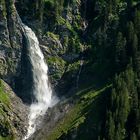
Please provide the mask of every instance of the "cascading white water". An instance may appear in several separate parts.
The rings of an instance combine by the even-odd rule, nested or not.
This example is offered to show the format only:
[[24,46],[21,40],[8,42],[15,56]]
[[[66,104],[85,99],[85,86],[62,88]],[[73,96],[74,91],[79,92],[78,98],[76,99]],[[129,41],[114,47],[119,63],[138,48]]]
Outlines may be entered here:
[[34,86],[33,89],[33,93],[36,99],[36,101],[32,103],[30,107],[29,120],[29,125],[27,133],[23,140],[27,140],[35,131],[36,130],[37,120],[39,117],[44,115],[48,108],[48,107],[52,106],[52,91],[49,83],[48,76],[47,71],[48,73],[48,67],[45,62],[44,59],[43,53],[41,51],[39,46],[39,42],[34,32],[28,27],[24,25],[23,26],[26,37],[28,45],[29,57],[32,65],[33,79]]

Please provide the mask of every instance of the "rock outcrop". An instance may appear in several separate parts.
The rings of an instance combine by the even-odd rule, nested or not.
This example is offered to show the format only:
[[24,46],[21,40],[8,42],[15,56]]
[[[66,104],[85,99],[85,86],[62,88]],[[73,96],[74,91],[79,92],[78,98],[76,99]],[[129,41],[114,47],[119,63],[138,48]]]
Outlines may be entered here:
[[21,73],[21,58],[23,46],[23,36],[21,30],[21,28],[13,0],[0,0],[0,79],[4,79],[0,81],[0,132],[0,139],[7,139],[11,140],[15,139],[17,140],[21,140],[25,133],[26,133],[27,121],[28,121],[27,116],[28,111],[27,106],[24,105],[22,101],[13,91],[13,89],[15,90],[16,85],[15,87],[16,82],[15,81],[15,77],[19,77]]
[[0,3],[0,66],[1,64],[0,73],[0,77],[7,81],[10,84],[14,87],[14,77],[19,75],[20,73],[21,64],[20,64],[22,48],[22,34],[20,28],[16,11],[13,0],[1,0]]
[[26,133],[27,129],[28,120],[27,115],[28,111],[28,107],[23,104],[22,100],[18,97],[16,95],[9,86],[9,85],[2,80],[0,80],[0,138],[6,138],[10,140],[21,140]]

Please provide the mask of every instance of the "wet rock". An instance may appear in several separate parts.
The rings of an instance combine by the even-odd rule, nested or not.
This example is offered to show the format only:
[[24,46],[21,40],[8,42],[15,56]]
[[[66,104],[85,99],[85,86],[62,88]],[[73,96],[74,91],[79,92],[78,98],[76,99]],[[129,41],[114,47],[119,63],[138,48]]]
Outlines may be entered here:
[[62,101],[56,105],[52,108],[48,109],[48,110],[43,118],[42,124],[39,126],[38,127],[37,131],[35,133],[29,140],[47,139],[47,135],[48,137],[49,135],[54,127],[55,127],[58,122],[64,118],[64,117],[69,111],[73,105],[69,100],[64,100],[66,101]]

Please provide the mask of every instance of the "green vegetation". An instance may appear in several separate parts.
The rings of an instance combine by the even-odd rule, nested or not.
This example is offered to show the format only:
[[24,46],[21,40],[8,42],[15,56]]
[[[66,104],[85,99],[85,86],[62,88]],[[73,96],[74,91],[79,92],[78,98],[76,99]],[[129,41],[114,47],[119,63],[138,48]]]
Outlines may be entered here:
[[8,112],[11,110],[10,105],[11,103],[9,102],[11,102],[9,97],[7,93],[4,92],[4,87],[3,82],[4,81],[0,80],[0,140],[13,140],[14,138],[12,133],[10,132],[13,131],[11,127],[11,124],[8,116]]
[[[101,97],[102,99],[106,96],[104,95],[108,88],[110,88],[110,85],[100,89],[96,91],[95,91],[91,88],[86,89],[83,91],[78,92],[73,98],[73,99],[77,98],[75,106],[68,112],[62,121],[60,121],[52,131],[52,132],[47,139],[49,140],[53,140],[58,139],[62,137],[66,137],[69,132],[79,128],[82,127],[81,129],[84,129],[83,124],[84,125],[90,125],[89,121],[90,121],[96,126],[98,126],[99,123],[101,123],[101,118],[102,118],[101,114],[103,113],[103,108],[102,108],[105,102],[100,103]],[[79,136],[81,140],[85,137],[83,133],[81,137],[79,134]],[[95,130],[97,134],[94,133],[94,134],[97,138],[98,132],[99,131],[95,129]],[[91,136],[90,134],[89,136],[85,136],[88,138],[92,137]],[[92,118],[88,118],[90,113],[91,117],[92,115]],[[98,109],[98,112],[95,111],[95,107],[97,111]],[[90,108],[91,110],[88,109]]]
[[57,35],[51,32],[47,32],[47,36],[50,37],[55,40],[59,40],[59,35]]
[[0,135],[0,140],[12,140],[14,138],[10,137],[1,137]]
[[2,80],[0,80],[0,102],[8,106],[10,102],[10,100],[8,94],[7,95],[4,91],[4,88]]
[[[98,125],[103,128],[101,128],[98,134],[98,139],[113,140],[121,140],[125,139],[132,140],[136,140],[140,138],[139,129],[139,102],[139,72],[140,68],[139,63],[139,45],[140,39],[139,41],[140,16],[139,5],[136,4],[136,1],[129,1],[124,2],[114,1],[99,1],[99,7],[98,11],[95,10],[96,15],[92,14],[93,6],[95,3],[94,1],[90,0],[86,8],[87,8],[86,18],[89,22],[89,31],[87,28],[87,33],[86,44],[90,47],[89,53],[86,57],[88,65],[86,69],[92,74],[94,73],[100,77],[100,75],[103,75],[105,83],[109,81],[112,83],[112,87],[108,94],[108,102],[105,102],[106,106],[105,111],[106,112],[104,116],[105,119],[102,124]],[[87,100],[90,104],[90,100],[95,98],[90,98],[88,93],[87,93],[82,97],[83,101],[77,101],[74,107],[57,126],[51,134],[49,138],[53,140],[58,139],[70,139],[72,135],[76,132],[76,139],[87,139],[87,135],[93,130],[86,131],[88,132],[83,131],[82,127],[86,129],[91,128],[85,124],[86,120],[86,117],[92,118],[92,114],[85,115],[86,113],[81,111],[84,109],[84,103],[88,104],[84,101]],[[66,25],[69,30],[74,30],[66,22],[63,18],[60,18],[58,24],[62,24]],[[66,41],[75,48],[76,48],[73,42],[75,43],[74,37],[72,37],[71,41]],[[77,65],[73,63],[69,69],[77,69]],[[71,46],[68,52],[74,52]],[[87,109],[95,110],[91,106]],[[97,82],[93,75],[94,83]],[[92,121],[91,126],[94,127],[94,123]],[[94,106],[96,109],[95,113],[98,110],[96,106]],[[90,138],[95,138],[92,134]],[[96,124],[98,121],[96,119]]]
[[0,0],[0,6],[1,4],[3,8],[1,10],[3,11],[0,11],[3,15],[5,18],[6,16],[6,9],[5,0]]
[[[60,87],[59,92],[63,91],[63,95],[69,93],[72,89],[76,89],[74,93],[71,93],[73,101],[73,106],[63,119],[58,122],[55,127],[46,139],[49,140],[61,140],[72,139],[72,135],[77,140],[92,140],[90,139],[99,140],[140,140],[140,56],[140,2],[137,0],[37,0],[32,2],[24,0],[17,2],[17,8],[21,17],[31,24],[36,22],[40,24],[43,29],[35,29],[43,31],[39,35],[43,33],[48,42],[50,43],[48,47],[49,56],[45,56],[51,71],[50,73],[51,78],[58,83],[58,87]],[[7,115],[4,110],[9,108],[9,98],[3,91],[2,87],[0,87],[0,102],[3,108],[0,108],[0,112],[2,116]],[[14,69],[11,59],[7,61],[9,66]],[[80,72],[80,69],[82,60],[83,62],[83,66]],[[1,1],[2,6],[5,5],[4,1]],[[79,87],[75,86],[78,81]],[[4,119],[4,126],[7,126]],[[93,86],[91,88],[85,89],[90,86]],[[12,12],[11,8],[8,12]],[[78,94],[76,90],[80,91]]]
[[[81,0],[81,7],[82,11],[75,16],[70,13],[69,12],[68,16],[74,19],[72,23],[61,15],[62,9],[56,17],[55,26],[64,27],[70,31],[69,36],[71,37],[62,36],[64,30],[56,31],[56,34],[59,34],[59,39],[64,41],[64,45],[67,49],[66,53],[71,54],[77,54],[81,52],[80,44],[84,44],[84,46],[89,46],[86,51],[82,54],[84,58],[85,66],[86,67],[82,73],[80,78],[83,77],[84,83],[80,82],[80,88],[85,89],[86,85],[92,82],[96,85],[110,82],[112,86],[106,95],[107,99],[104,103],[105,107],[101,107],[104,112],[104,119],[98,118],[100,119],[93,118],[93,115],[100,114],[100,110],[97,106],[96,101],[102,94],[97,94],[93,90],[84,93],[76,97],[76,103],[69,113],[65,116],[63,120],[59,122],[52,132],[49,137],[50,140],[63,139],[71,139],[72,135],[76,135],[76,139],[85,140],[85,139],[118,140],[136,140],[140,139],[140,127],[139,120],[140,116],[139,99],[139,92],[140,88],[139,83],[140,79],[140,62],[139,64],[140,56],[140,12],[140,7],[139,2],[133,0],[119,1],[106,0],[102,0],[96,1],[90,0],[86,3]],[[78,60],[68,65],[67,74],[71,74],[76,73],[80,65]],[[82,18],[88,22],[88,26],[84,32],[80,30],[82,26],[78,26]],[[94,128],[94,124],[98,124],[99,130],[95,131],[91,128]],[[88,108],[93,113],[87,113],[84,108]],[[89,77],[90,82],[86,81],[86,76]],[[104,120],[100,125],[98,120]],[[89,121],[91,125],[87,125]],[[67,79],[63,79],[68,81],[68,76]],[[90,121],[91,117],[93,121]],[[94,135],[90,134],[94,132]],[[91,129],[88,131],[89,127]],[[90,135],[91,137],[87,138]]]
[[60,79],[62,76],[64,72],[66,62],[61,58],[59,57],[49,57],[48,59],[47,57],[47,62],[51,67],[55,68],[55,72],[56,70],[55,74],[51,75],[52,78],[56,80],[56,79]]

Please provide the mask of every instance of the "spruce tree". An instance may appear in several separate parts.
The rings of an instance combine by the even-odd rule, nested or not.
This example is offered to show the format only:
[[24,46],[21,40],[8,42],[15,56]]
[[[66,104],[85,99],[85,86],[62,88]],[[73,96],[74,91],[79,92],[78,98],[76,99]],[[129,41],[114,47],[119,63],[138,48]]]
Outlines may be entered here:
[[132,133],[130,137],[130,140],[138,140],[136,134],[134,133]]
[[127,60],[126,55],[126,40],[123,36],[121,32],[119,32],[117,37],[116,46],[116,51],[115,55],[117,55],[115,57],[116,67],[121,69],[122,68],[126,65]]

